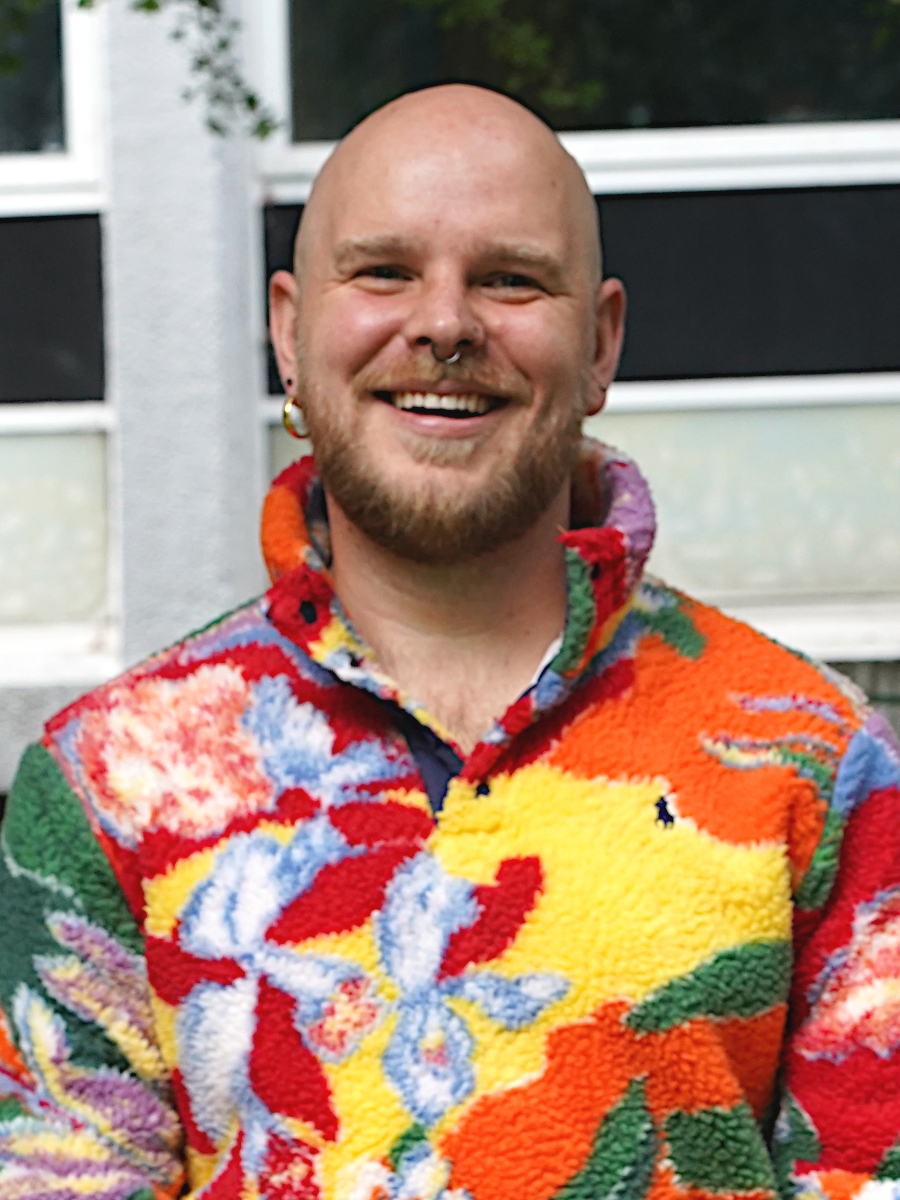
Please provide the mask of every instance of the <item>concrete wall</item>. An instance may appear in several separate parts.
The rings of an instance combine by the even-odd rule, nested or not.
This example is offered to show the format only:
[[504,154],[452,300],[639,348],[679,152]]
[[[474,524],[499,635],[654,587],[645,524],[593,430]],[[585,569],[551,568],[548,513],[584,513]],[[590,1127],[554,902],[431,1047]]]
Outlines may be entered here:
[[184,47],[167,37],[167,16],[146,17],[121,5],[110,5],[109,213],[105,223],[106,310],[109,394],[119,413],[115,460],[118,505],[124,662],[130,663],[251,596],[262,582],[256,530],[262,478],[260,427],[257,410],[262,366],[251,311],[259,225],[245,139],[216,137],[203,128],[201,104],[186,105],[180,97],[187,77]]

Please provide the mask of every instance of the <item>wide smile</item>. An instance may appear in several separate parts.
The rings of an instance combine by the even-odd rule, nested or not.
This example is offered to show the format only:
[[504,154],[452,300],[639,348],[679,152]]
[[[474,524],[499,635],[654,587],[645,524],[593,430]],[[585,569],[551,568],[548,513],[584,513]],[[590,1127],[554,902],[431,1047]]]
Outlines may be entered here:
[[376,398],[402,411],[422,416],[469,419],[483,416],[508,403],[503,397],[485,395],[477,392],[440,394],[435,392],[419,391],[374,391]]

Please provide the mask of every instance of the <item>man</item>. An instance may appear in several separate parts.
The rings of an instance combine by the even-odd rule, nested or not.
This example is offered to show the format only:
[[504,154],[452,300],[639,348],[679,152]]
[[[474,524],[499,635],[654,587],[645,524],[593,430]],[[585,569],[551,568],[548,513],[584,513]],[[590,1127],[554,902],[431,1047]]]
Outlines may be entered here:
[[272,331],[291,409],[303,411],[316,452],[277,479],[266,504],[262,541],[274,583],[268,594],[94,692],[54,719],[23,761],[4,830],[2,964],[4,1123],[0,1125],[0,1198],[177,1196],[377,1200],[619,1200],[773,1196],[893,1197],[900,1163],[900,839],[900,766],[885,726],[844,681],[641,574],[653,535],[652,502],[635,467],[605,446],[580,440],[581,418],[600,409],[622,345],[623,287],[602,277],[593,202],[575,165],[544,125],[506,97],[458,85],[407,95],[367,119],[339,146],[317,181],[298,238],[295,272],[272,279]]

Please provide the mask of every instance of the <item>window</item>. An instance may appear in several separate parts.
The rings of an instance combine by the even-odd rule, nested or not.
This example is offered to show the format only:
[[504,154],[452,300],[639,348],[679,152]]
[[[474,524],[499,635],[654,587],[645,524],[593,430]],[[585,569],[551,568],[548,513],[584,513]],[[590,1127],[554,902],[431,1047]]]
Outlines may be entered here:
[[442,79],[467,78],[502,87],[524,98],[559,130],[665,128],[731,124],[894,117],[900,112],[900,13],[890,0],[778,0],[601,0],[512,0],[502,5],[475,0],[338,0],[291,0],[293,140],[338,138],[358,118],[402,90]]
[[6,62],[0,59],[0,153],[10,153],[59,151],[64,148],[61,24],[60,6],[56,1],[33,14],[28,32],[9,37]]
[[[519,95],[547,117],[582,167],[599,206],[608,273],[623,276],[629,291],[629,329],[621,373],[602,412],[586,431],[633,454],[649,476],[659,507],[660,530],[650,569],[786,641],[824,659],[900,659],[900,546],[895,517],[900,499],[900,351],[896,333],[900,311],[900,5],[893,0],[734,0],[508,0],[500,6],[481,0],[336,0],[266,0],[257,27],[267,94],[293,118],[261,151],[268,267],[289,266],[292,235],[313,181],[337,137],[375,106],[403,89],[450,77],[493,83]],[[297,448],[279,428],[278,376],[270,369],[270,398],[263,399],[273,469],[296,456]],[[477,15],[490,7],[499,15],[492,28]]]
[[0,402],[55,400],[100,400],[103,396],[103,340],[99,217],[92,215],[62,216],[0,219]]
[[102,85],[105,74],[101,52],[104,11],[79,8],[75,0],[53,0],[34,14],[29,31],[10,47],[25,62],[22,69],[0,74],[0,687],[58,685],[104,678],[114,671],[118,650],[110,540],[109,437],[115,415],[105,401],[101,267],[101,218],[106,206],[103,172]]

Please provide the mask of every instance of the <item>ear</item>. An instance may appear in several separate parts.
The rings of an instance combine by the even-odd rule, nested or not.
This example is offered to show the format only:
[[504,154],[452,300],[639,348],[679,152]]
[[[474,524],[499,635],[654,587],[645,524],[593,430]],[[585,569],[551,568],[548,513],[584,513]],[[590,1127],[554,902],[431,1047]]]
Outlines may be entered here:
[[622,348],[626,305],[625,287],[619,279],[609,278],[602,282],[597,292],[596,307],[596,331],[595,352],[590,372],[590,385],[586,415],[593,415],[600,411],[605,401],[607,389],[614,378]]
[[269,324],[271,340],[275,353],[282,382],[297,379],[296,332],[298,290],[295,276],[288,271],[280,270],[272,275],[269,286]]

